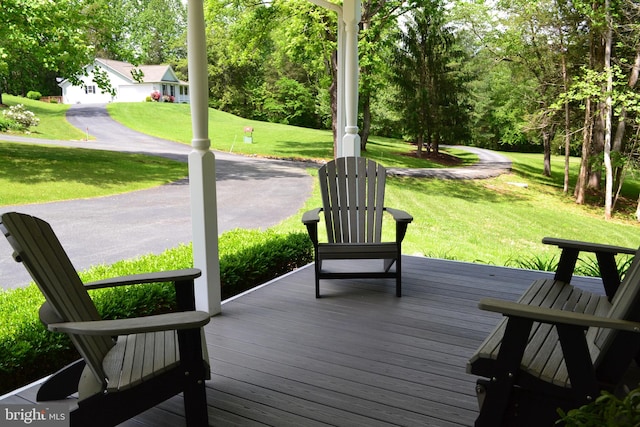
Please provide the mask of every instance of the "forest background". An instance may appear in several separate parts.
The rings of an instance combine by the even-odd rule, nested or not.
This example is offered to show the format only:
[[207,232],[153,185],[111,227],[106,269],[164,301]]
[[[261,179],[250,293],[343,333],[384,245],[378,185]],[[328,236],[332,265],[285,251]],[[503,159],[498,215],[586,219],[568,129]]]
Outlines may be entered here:
[[[626,174],[637,168],[640,100],[636,86],[640,64],[640,4],[631,0],[497,0],[419,1],[363,0],[359,50],[360,58],[359,121],[362,149],[365,154],[369,135],[403,138],[416,145],[419,157],[437,153],[441,144],[461,144],[508,151],[541,152],[545,175],[551,175],[551,153],[566,155],[564,192],[572,193],[577,203],[602,202],[606,219],[614,213],[617,194]],[[305,0],[205,0],[209,73],[209,106],[247,118],[322,129],[331,128],[336,114],[336,15]],[[121,60],[139,64],[171,64],[181,78],[187,80],[186,2],[176,0],[2,0],[0,14],[0,92],[23,95],[33,90],[46,95],[59,95],[58,79],[78,76],[95,57]],[[578,181],[570,188],[567,159],[572,155],[582,157]]]

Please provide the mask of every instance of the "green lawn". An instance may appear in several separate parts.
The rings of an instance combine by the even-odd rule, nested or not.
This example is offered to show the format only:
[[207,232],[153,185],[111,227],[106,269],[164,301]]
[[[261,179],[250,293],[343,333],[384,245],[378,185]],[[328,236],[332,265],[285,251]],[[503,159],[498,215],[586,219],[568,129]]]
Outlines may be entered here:
[[[4,104],[11,106],[18,104],[23,104],[29,110],[35,113],[36,117],[40,118],[40,123],[37,127],[32,128],[28,136],[41,139],[62,140],[81,140],[86,138],[86,134],[73,126],[66,121],[65,115],[70,106],[62,104],[45,103],[40,101],[31,100],[26,98],[3,94],[2,99]],[[0,140],[2,135],[0,132]]]
[[[513,173],[486,180],[449,180],[405,178],[388,180],[385,205],[405,210],[413,215],[414,221],[409,226],[403,245],[403,253],[497,265],[517,265],[516,261],[522,261],[537,257],[550,258],[558,254],[557,248],[544,245],[540,241],[547,236],[612,244],[635,248],[640,247],[640,226],[629,212],[618,213],[613,221],[604,221],[601,208],[576,205],[571,198],[562,195],[562,190],[536,183],[534,179]],[[283,222],[278,228],[289,231],[302,230],[301,219],[302,211],[321,205],[318,186],[299,214]],[[394,225],[389,220],[385,226],[386,239],[393,239]],[[527,189],[513,183],[528,184]]]
[[[234,153],[291,159],[329,159],[333,157],[332,135],[330,131],[320,130],[249,120],[220,111],[209,109],[209,132],[212,149]],[[187,144],[190,144],[192,136],[190,106],[186,104],[156,103],[112,103],[107,106],[109,113],[114,119],[131,128],[141,132]],[[372,137],[367,146],[366,156],[390,167],[441,167],[441,165],[425,159],[419,159],[406,155],[413,147],[401,141],[386,138]],[[463,161],[468,163],[478,160],[474,155],[454,150],[455,155],[460,155]],[[244,127],[253,127],[252,143],[244,143]]]

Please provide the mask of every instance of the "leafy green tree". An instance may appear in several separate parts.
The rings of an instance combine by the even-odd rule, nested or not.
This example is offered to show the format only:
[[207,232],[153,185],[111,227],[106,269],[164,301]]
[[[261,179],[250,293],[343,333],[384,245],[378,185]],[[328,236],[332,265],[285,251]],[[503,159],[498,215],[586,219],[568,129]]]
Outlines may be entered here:
[[85,2],[73,0],[50,1],[46,0],[3,0],[0,9],[0,19],[3,23],[0,27],[0,77],[3,91],[24,95],[30,90],[38,90],[46,93],[50,91],[39,90],[46,78],[54,82],[56,76],[76,75],[90,60],[92,51],[86,33],[80,30],[89,22],[83,11]]

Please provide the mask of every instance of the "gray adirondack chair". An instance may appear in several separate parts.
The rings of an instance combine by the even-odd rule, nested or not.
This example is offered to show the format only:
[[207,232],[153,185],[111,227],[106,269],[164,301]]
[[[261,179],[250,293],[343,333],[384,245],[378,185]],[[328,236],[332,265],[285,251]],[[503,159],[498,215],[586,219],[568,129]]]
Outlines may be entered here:
[[602,276],[607,293],[592,293],[573,286],[559,278],[570,278],[579,251],[596,252],[602,268],[613,265],[613,254],[618,253],[630,253],[624,248],[545,238],[546,243],[556,244],[564,249],[562,259],[568,262],[559,268],[555,278],[536,280],[516,303],[484,298],[479,305],[481,309],[501,313],[505,316],[472,357],[467,366],[467,371],[485,378],[478,381],[477,389],[481,410],[475,426],[534,426],[553,425],[559,418],[557,409],[569,410],[591,402],[604,390],[612,392],[623,383],[625,373],[640,350],[640,248],[637,252],[622,281],[617,287],[617,274]]
[[[59,371],[40,387],[37,397],[39,401],[61,400],[77,392],[77,399],[70,399],[70,421],[72,426],[110,426],[118,424],[179,393],[183,392],[187,426],[208,426],[208,420],[204,380],[211,378],[202,328],[210,319],[208,313],[195,311],[193,280],[201,274],[195,269],[136,275],[102,281],[84,285],[49,224],[42,220],[28,215],[12,212],[0,216],[0,229],[14,249],[14,258],[24,265],[46,298],[40,310],[40,318],[50,331],[66,333],[82,357],[79,361]],[[86,289],[91,289],[153,282],[171,282],[175,284],[178,302],[181,311],[167,314],[116,320],[102,320]]]
[[[385,207],[384,202],[386,175],[386,169],[372,160],[360,157],[343,157],[329,162],[318,170],[323,203],[323,207],[304,212],[302,220],[306,227],[315,249],[315,279],[316,297],[320,298],[319,283],[320,279],[344,279],[356,277],[369,278],[396,278],[396,296],[401,297],[401,244],[406,232],[408,224],[413,220],[412,216],[401,210]],[[367,259],[383,260],[382,271],[328,271],[323,268],[323,260],[365,260]],[[382,242],[383,212],[391,213],[396,225],[396,239],[392,242]],[[327,243],[318,241],[318,224],[320,220],[320,212],[324,212],[324,218],[327,234]],[[395,271],[391,269],[395,262]]]

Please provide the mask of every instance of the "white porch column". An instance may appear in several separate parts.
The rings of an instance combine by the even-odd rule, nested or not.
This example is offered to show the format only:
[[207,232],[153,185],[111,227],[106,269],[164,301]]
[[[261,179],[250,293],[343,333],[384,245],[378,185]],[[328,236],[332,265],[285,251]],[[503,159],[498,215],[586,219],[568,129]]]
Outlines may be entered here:
[[324,0],[308,0],[317,5],[336,12],[338,24],[337,41],[337,121],[336,126],[337,132],[336,157],[360,156],[360,138],[358,134],[357,120],[358,108],[358,77],[359,73],[358,62],[358,27],[361,17],[361,0],[345,0],[342,7]]
[[191,209],[193,236],[193,250],[194,266],[202,270],[202,276],[196,280],[195,290],[196,308],[214,315],[221,313],[221,295],[218,240],[215,164],[215,156],[210,150],[210,141],[208,137],[208,85],[206,39],[203,0],[188,0],[188,59],[190,102],[193,138],[192,142],[193,150],[189,156],[189,177],[191,197]]
[[358,78],[359,74],[358,51],[358,26],[361,19],[361,0],[344,0],[343,7],[343,13],[345,29],[345,38],[344,45],[345,49],[344,60],[345,64],[344,68],[345,78],[345,111],[346,117],[345,134],[343,138],[342,151],[337,157],[360,156],[360,137],[358,133],[357,119],[358,111]]
[[337,44],[337,115],[336,131],[337,152],[333,154],[337,157],[342,157],[345,130],[345,76],[345,25],[343,17],[342,9],[340,9],[337,18],[338,25]]

